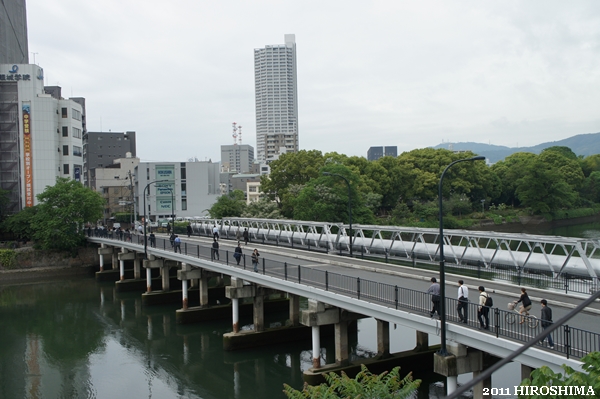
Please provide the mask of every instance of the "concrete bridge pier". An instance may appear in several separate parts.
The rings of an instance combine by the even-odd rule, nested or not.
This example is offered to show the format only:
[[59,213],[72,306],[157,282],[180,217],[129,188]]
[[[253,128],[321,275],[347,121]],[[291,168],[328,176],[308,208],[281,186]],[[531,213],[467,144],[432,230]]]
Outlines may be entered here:
[[112,250],[111,255],[111,269],[113,270],[117,270],[118,260],[118,255],[119,251],[118,247],[111,247]]
[[151,276],[151,269],[153,268],[157,268],[161,266],[162,266],[163,260],[157,260],[155,256],[153,255],[148,255],[148,259],[143,260],[143,266],[146,270],[146,286],[147,284],[146,292],[149,293],[152,291],[151,282],[152,277]]
[[141,262],[143,254],[138,253],[134,253],[137,255],[134,258],[134,263],[133,261],[134,267],[134,279],[136,280],[140,280],[141,278]]
[[[450,341],[447,344],[447,348],[450,355],[444,357],[438,353],[434,353],[434,372],[442,375],[446,377],[446,394],[449,395],[457,389],[457,379],[458,375],[466,373],[479,373],[483,367],[483,356],[481,351],[465,347],[467,346]],[[476,386],[473,390],[475,396],[483,393],[482,389]]]
[[[320,326],[334,324],[335,326],[335,343],[336,360],[344,361],[347,360],[348,339],[347,334],[347,324],[340,326],[340,312],[338,308],[326,307],[326,304],[313,299],[308,299],[308,309],[301,312],[301,324],[311,327],[312,331],[312,348],[313,356],[312,361],[314,370],[321,368],[320,359],[320,353],[321,349],[320,340]],[[343,354],[344,348],[346,352],[346,360]]]
[[136,253],[134,252],[129,252],[127,248],[123,247],[122,246],[121,251],[121,252],[117,254],[119,262],[119,273],[120,279],[119,277],[120,282],[125,280],[125,261],[128,260],[135,260],[136,258]]
[[380,320],[376,320],[377,324],[377,340],[378,358],[385,358],[390,356],[390,341],[389,326],[389,322],[384,321]]
[[294,326],[299,326],[300,312],[299,308],[300,302],[300,296],[289,293],[288,292],[287,296],[289,303],[289,325]]
[[[256,285],[243,285],[243,279],[233,278],[232,276],[231,281],[231,285],[226,287],[225,294],[227,298],[231,299],[232,303],[232,330],[234,334],[239,333],[239,299],[254,297],[256,294]],[[255,313],[254,308],[252,313]],[[256,331],[256,324],[255,329]]]

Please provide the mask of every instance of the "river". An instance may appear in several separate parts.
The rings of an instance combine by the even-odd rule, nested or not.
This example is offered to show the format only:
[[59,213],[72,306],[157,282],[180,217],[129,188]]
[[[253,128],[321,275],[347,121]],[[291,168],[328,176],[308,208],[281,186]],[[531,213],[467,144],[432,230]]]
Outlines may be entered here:
[[[142,307],[140,293],[117,293],[113,283],[98,283],[91,277],[32,284],[0,285],[0,398],[50,399],[59,398],[152,398],[229,399],[286,398],[282,392],[284,382],[298,389],[302,387],[302,372],[311,366],[311,342],[301,342],[233,352],[222,351],[222,334],[231,331],[231,321],[227,320],[189,325],[175,324],[175,311],[180,305]],[[350,342],[353,357],[371,357],[376,351],[376,327],[373,318],[359,321],[357,338]],[[415,332],[398,326],[390,329],[391,352],[412,349],[415,345]],[[520,377],[520,365],[509,364],[493,375],[493,386],[499,388],[512,387]],[[549,234],[585,237],[600,237],[600,224],[595,223],[576,228],[572,226],[549,232]],[[418,396],[422,398],[436,398],[444,395],[436,374],[415,376],[426,380]],[[330,362],[334,343],[324,339],[322,357]],[[281,323],[286,315],[273,315],[266,323]],[[459,384],[468,381],[471,376],[459,376]],[[438,337],[430,336],[430,344],[440,343]],[[242,324],[252,322],[242,318]]]

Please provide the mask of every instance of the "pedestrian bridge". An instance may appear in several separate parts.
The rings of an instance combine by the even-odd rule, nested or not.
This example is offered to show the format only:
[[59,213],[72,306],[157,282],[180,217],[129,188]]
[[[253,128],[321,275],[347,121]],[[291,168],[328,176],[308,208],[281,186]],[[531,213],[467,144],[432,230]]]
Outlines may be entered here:
[[[519,280],[523,278],[533,279],[542,282],[546,287],[589,294],[599,289],[600,265],[600,240],[565,237],[444,229],[444,254],[447,266],[480,272],[493,271],[496,278]],[[341,254],[349,254],[351,239],[354,255],[383,258],[387,260],[439,262],[439,229],[390,226],[353,225],[351,233],[348,225],[339,223],[243,218],[210,219],[191,222],[194,233],[202,235],[212,235],[212,230],[216,225],[222,234],[229,238],[239,237],[247,228],[252,241],[291,247],[302,247],[310,250],[335,251]]]
[[[148,256],[179,262],[192,267],[227,275],[249,284],[272,289],[307,298],[354,313],[390,323],[402,325],[429,334],[439,334],[440,322],[429,317],[431,297],[423,292],[400,287],[389,283],[389,276],[348,267],[343,273],[336,273],[309,265],[299,266],[297,256],[291,257],[286,249],[270,248],[271,254],[262,257],[258,274],[252,271],[249,257],[244,256],[238,266],[233,258],[233,246],[225,249],[222,243],[220,260],[212,261],[210,243],[183,242],[180,253],[172,252],[169,241],[160,237],[156,240],[156,248],[147,247]],[[473,315],[467,325],[459,323],[455,314],[448,315],[447,339],[504,358],[540,332],[541,327],[531,328],[527,324],[507,323],[506,311],[494,308],[490,314],[490,331],[480,331],[475,328],[478,324]],[[530,367],[536,368],[547,364],[557,371],[564,363],[578,370],[581,365],[577,359],[592,351],[600,350],[600,335],[564,325],[554,336],[555,346],[553,350],[540,346],[530,348],[514,360]],[[144,253],[143,236],[134,236],[131,243],[109,238],[89,237],[89,241],[108,247],[118,248],[122,252]],[[456,300],[446,297],[446,309],[456,309]],[[476,315],[476,304],[470,303],[469,314]],[[259,239],[260,232],[253,231],[253,240]]]

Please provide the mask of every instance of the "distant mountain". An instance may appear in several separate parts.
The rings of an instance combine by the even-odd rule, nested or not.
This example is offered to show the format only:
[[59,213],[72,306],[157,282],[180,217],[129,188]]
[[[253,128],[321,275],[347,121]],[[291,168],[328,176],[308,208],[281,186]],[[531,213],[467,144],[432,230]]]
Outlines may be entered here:
[[447,149],[451,146],[452,150],[457,151],[464,151],[469,150],[478,155],[485,156],[490,163],[494,163],[500,161],[514,153],[521,152],[529,152],[538,154],[545,149],[554,146],[562,146],[569,147],[576,155],[588,156],[596,154],[600,154],[600,133],[592,133],[588,134],[582,134],[558,141],[544,143],[530,147],[509,147],[470,142],[458,143],[445,143],[432,147],[436,149],[442,148]]

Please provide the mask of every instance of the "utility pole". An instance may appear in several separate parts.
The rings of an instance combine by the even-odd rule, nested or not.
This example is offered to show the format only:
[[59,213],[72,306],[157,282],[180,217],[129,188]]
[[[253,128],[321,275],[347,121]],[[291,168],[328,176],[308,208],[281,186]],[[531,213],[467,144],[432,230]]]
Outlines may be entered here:
[[128,171],[128,175],[130,182],[130,189],[131,201],[133,208],[133,212],[130,216],[130,226],[133,226],[133,224],[135,217],[135,200],[133,188],[133,184],[131,171]]

